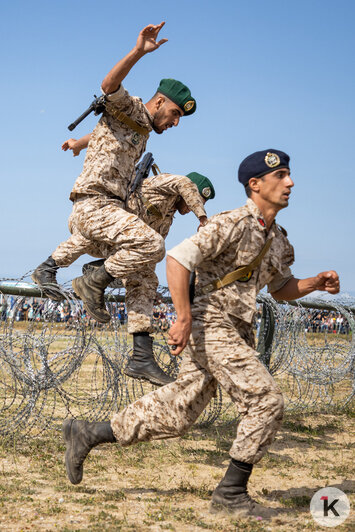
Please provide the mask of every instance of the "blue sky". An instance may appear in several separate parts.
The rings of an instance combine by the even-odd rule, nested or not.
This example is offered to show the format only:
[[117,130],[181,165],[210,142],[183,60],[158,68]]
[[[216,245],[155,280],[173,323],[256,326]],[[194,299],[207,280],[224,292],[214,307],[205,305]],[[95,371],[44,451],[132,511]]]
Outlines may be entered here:
[[[73,135],[76,139],[93,129],[98,118],[89,117],[71,134],[66,128],[89,104],[110,68],[134,46],[138,33],[147,23],[167,22],[160,35],[170,40],[158,50],[144,57],[129,74],[124,84],[131,94],[140,96],[147,102],[163,77],[174,77],[188,84],[197,102],[197,113],[183,119],[178,127],[159,136],[153,133],[147,146],[163,171],[184,174],[195,170],[208,175],[215,185],[216,198],[207,204],[208,215],[240,206],[245,202],[244,190],[236,178],[238,165],[245,156],[258,149],[277,148],[290,153],[292,175],[295,183],[289,207],[279,214],[278,220],[287,230],[296,251],[295,276],[306,277],[332,267],[340,273],[343,292],[355,291],[354,273],[355,257],[353,232],[354,218],[354,70],[353,66],[355,2],[351,0],[245,1],[147,1],[123,2],[109,0],[102,4],[89,0],[13,1],[1,3],[0,37],[2,90],[1,167],[1,249],[0,278],[18,277],[37,266],[68,236],[67,221],[71,208],[69,193],[82,168],[85,153],[76,158],[60,150],[62,142]],[[184,217],[177,216],[167,242],[168,249],[196,231],[197,223],[192,213]],[[82,257],[68,269],[60,270],[59,281],[65,281],[80,274],[81,266],[89,257]],[[163,261],[157,269],[161,283],[165,284],[165,266]]]

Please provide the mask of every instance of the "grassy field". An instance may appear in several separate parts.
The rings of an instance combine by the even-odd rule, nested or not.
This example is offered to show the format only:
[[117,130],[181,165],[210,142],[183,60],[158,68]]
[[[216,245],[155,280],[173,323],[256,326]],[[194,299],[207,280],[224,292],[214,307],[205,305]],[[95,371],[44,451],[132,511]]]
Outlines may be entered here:
[[[123,449],[115,445],[104,445],[93,450],[86,462],[83,482],[78,486],[72,486],[67,479],[63,463],[64,447],[59,432],[54,431],[47,436],[28,440],[0,440],[0,530],[16,531],[27,530],[59,530],[63,531],[106,530],[156,531],[161,530],[189,531],[212,530],[230,532],[238,530],[259,531],[319,530],[309,513],[309,502],[314,492],[323,487],[330,485],[345,491],[353,505],[355,501],[354,463],[354,415],[348,412],[337,415],[287,415],[283,427],[266,456],[254,470],[250,484],[250,494],[265,504],[282,509],[281,515],[272,521],[236,520],[230,517],[210,515],[208,509],[212,491],[221,478],[229,461],[228,450],[235,433],[235,425],[226,423],[205,429],[196,427],[182,439],[140,444]],[[355,522],[350,518],[336,530],[354,531]]]
[[[185,437],[166,441],[139,444],[123,450],[116,445],[104,445],[93,450],[86,462],[83,483],[73,487],[67,479],[63,462],[64,448],[59,428],[47,431],[41,436],[26,438],[19,435],[14,439],[0,438],[0,531],[44,530],[77,531],[88,530],[129,531],[194,531],[211,530],[227,532],[238,531],[287,531],[320,530],[313,520],[309,511],[309,503],[314,491],[329,485],[345,490],[353,506],[355,499],[354,465],[355,415],[350,409],[338,412],[333,408],[321,414],[288,413],[276,440],[265,457],[254,469],[250,484],[250,494],[264,504],[282,509],[280,516],[272,521],[259,521],[211,515],[208,511],[211,493],[223,475],[229,461],[228,450],[236,432],[235,412],[232,407],[227,409],[217,423],[208,428],[194,427]],[[84,394],[90,383],[96,356],[89,353],[80,371],[80,384],[77,393]],[[56,353],[72,340],[70,330],[66,339],[64,330],[56,331],[47,343],[50,353]],[[103,331],[97,333],[97,337],[109,351],[113,343]],[[336,530],[354,531],[355,521],[350,518]],[[284,374],[277,379],[288,393],[289,382]],[[321,339],[309,337],[309,341],[319,343]],[[14,351],[22,351],[20,340]],[[342,396],[343,390],[339,389],[337,395]],[[143,391],[150,391],[150,387],[146,386]]]

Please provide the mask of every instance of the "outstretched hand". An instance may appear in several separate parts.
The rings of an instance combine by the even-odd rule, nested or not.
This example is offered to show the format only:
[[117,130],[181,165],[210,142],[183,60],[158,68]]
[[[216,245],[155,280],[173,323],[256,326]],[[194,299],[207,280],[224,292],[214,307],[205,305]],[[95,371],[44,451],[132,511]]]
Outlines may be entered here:
[[139,34],[136,45],[137,50],[144,54],[149,53],[157,49],[163,44],[169,40],[167,39],[162,39],[158,42],[156,41],[158,34],[161,29],[165,24],[165,22],[161,22],[159,25],[155,25],[151,24],[142,29]]
[[77,148],[77,140],[75,139],[69,139],[62,144],[62,149],[63,151],[67,151],[68,149],[73,151],[73,155],[74,157],[79,155],[81,150],[78,146]]
[[340,290],[340,283],[338,274],[335,271],[331,270],[330,271],[320,272],[316,277],[317,282],[315,290],[326,291],[332,294],[337,294]]

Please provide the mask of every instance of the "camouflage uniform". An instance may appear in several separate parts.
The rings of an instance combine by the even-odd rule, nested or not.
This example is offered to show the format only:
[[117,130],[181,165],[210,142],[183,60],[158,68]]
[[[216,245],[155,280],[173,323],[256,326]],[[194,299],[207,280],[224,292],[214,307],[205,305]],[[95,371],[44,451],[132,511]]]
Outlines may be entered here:
[[[117,91],[107,96],[106,108],[91,136],[82,172],[75,183],[69,198],[74,202],[73,211],[69,220],[69,228],[72,233],[70,239],[60,245],[51,255],[59,267],[67,266],[85,252],[98,257],[108,257],[105,263],[105,270],[114,277],[123,277],[143,270],[147,271],[145,283],[156,283],[156,277],[154,273],[154,265],[164,257],[165,247],[163,238],[132,213],[125,211],[125,202],[129,186],[134,174],[135,166],[143,153],[152,127],[153,118],[139,98],[130,96],[121,84]],[[137,124],[147,130],[147,135],[139,134],[112,115],[114,111],[123,112]]]
[[[105,267],[111,275],[122,280],[126,290],[126,302],[128,313],[128,332],[153,332],[151,320],[153,304],[158,284],[158,280],[154,271],[156,262],[164,257],[164,251],[160,257],[161,242],[167,235],[176,211],[175,205],[178,198],[182,196],[187,205],[197,217],[206,216],[202,199],[196,185],[187,177],[169,174],[162,174],[145,180],[140,188],[127,200],[127,208],[120,200],[106,198],[102,196],[85,196],[76,200],[69,221],[69,226],[72,236],[60,245],[52,255],[59,266],[68,266],[84,253],[95,257],[106,258]],[[141,267],[137,268],[137,256],[144,267],[144,275],[139,274]],[[154,207],[154,212],[147,212],[146,202]],[[126,207],[127,211],[123,217],[122,212]],[[101,231],[103,225],[106,232]]]
[[[129,199],[127,205],[127,210],[135,213],[147,224],[165,239],[168,233],[176,211],[175,204],[180,196],[184,199],[187,205],[197,218],[206,215],[202,199],[197,187],[190,179],[184,176],[169,174],[161,174],[154,177],[147,178],[142,185]],[[154,266],[149,265],[144,271],[144,276],[131,275],[122,280],[126,290],[126,304],[128,312],[128,332],[148,331],[153,333],[152,321],[153,305],[158,285],[158,280],[154,271]],[[147,205],[154,205],[153,213],[147,210]]]
[[[242,462],[255,463],[259,461],[273,440],[282,420],[283,410],[283,398],[275,382],[259,359],[254,347],[252,322],[256,307],[256,293],[267,284],[270,292],[276,291],[293,277],[289,267],[294,261],[293,249],[286,237],[285,232],[274,223],[268,232],[261,214],[252,200],[248,199],[244,207],[219,214],[211,218],[207,226],[168,253],[189,270],[197,270],[196,296],[192,308],[192,333],[183,357],[182,366],[176,381],[143,397],[112,417],[111,426],[117,441],[124,445],[140,441],[173,437],[183,434],[199,416],[215,392],[218,382],[222,386],[236,404],[242,416],[235,439],[230,450],[231,457]],[[248,282],[236,281],[221,289],[205,294],[200,289],[204,286],[243,265],[251,264],[269,238],[273,238],[272,243],[261,264],[254,271]]]
[[[157,232],[165,239],[168,234],[171,225],[176,211],[176,202],[181,196],[190,210],[199,218],[206,215],[204,205],[200,194],[197,187],[189,178],[185,176],[164,173],[159,175],[148,178],[144,180],[141,187],[133,194],[129,198],[127,205],[127,210],[135,213],[146,223]],[[153,211],[147,210],[147,204],[155,206]]]

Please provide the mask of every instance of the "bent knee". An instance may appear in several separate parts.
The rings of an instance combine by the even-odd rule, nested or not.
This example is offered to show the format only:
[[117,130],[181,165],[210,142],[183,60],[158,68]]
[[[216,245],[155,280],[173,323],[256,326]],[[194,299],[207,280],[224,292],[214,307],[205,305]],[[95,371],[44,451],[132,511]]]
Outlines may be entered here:
[[164,238],[159,235],[157,233],[151,241],[151,254],[154,258],[154,262],[159,262],[164,258],[165,254],[165,243]]
[[270,393],[268,403],[270,410],[272,413],[272,417],[277,420],[282,420],[284,412],[284,399],[282,393],[278,391],[275,390]]

